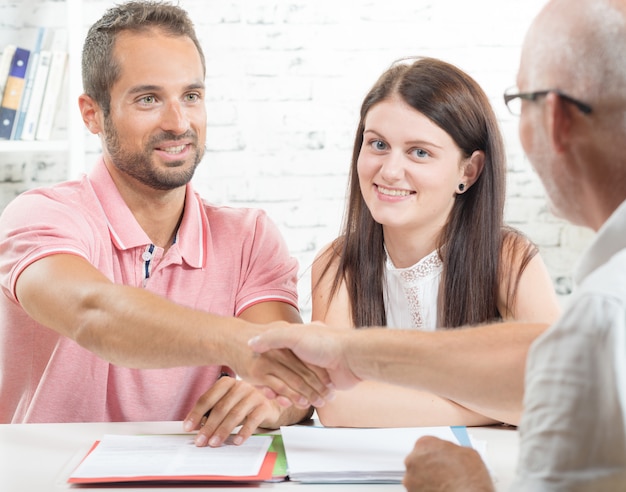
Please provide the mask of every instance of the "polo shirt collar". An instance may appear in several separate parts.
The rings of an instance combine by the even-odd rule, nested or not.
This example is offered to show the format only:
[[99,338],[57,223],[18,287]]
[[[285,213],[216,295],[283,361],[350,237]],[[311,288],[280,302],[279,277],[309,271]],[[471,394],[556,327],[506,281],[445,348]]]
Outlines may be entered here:
[[[140,247],[145,247],[151,244],[151,240],[139,224],[120,194],[101,156],[89,175],[89,180],[106,216],[111,239],[116,248],[123,250]],[[190,267],[201,268],[205,266],[208,228],[208,222],[201,199],[194,191],[192,186],[189,182],[186,187],[185,204],[183,215],[176,237],[176,245],[182,258]]]

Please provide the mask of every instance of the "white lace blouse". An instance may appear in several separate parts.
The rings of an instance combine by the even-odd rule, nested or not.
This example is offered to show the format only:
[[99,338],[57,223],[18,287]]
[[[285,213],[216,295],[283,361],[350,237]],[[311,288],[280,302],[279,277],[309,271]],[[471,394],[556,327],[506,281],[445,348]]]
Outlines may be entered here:
[[410,329],[417,329],[427,331],[434,331],[437,327],[437,301],[443,265],[436,250],[434,251],[409,268],[396,268],[387,254],[384,284],[384,301],[387,324],[389,328]]

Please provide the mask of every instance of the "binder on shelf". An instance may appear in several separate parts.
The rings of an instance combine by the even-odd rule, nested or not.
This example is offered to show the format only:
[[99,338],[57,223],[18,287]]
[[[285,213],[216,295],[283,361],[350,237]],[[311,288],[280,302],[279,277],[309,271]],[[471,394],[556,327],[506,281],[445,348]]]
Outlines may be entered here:
[[39,27],[37,37],[33,50],[31,52],[25,78],[25,85],[24,90],[17,115],[17,119],[13,131],[11,139],[20,140],[22,133],[27,112],[30,103],[34,81],[38,65],[39,57],[47,30],[45,27]]
[[22,127],[21,140],[35,140],[35,136],[37,132],[37,125],[39,122],[39,115],[41,111],[41,105],[48,80],[48,74],[50,71],[50,63],[52,60],[52,49],[57,47],[54,43],[56,35],[55,30],[46,30],[42,39],[32,88],[30,98],[24,119],[24,123]]
[[41,114],[54,51],[64,51],[66,48],[66,40],[67,36],[65,30],[61,29],[46,29],[45,30],[42,36],[36,71],[34,77],[30,98],[26,111],[20,139],[30,141],[35,140],[37,135],[38,125],[41,118]]
[[17,48],[16,44],[9,44],[4,47],[2,52],[2,56],[0,58],[0,102],[1,102],[6,84],[9,74],[13,57]]
[[51,134],[54,121],[59,105],[66,67],[67,57],[67,52],[55,50],[51,52],[51,57],[48,75],[40,111],[36,134],[35,136],[36,140],[48,140]]
[[31,51],[23,48],[17,47],[13,57],[2,100],[0,107],[0,139],[7,140],[11,138],[13,128],[15,124],[17,114],[24,89],[25,83],[25,78],[30,52]]
[[52,52],[48,50],[42,50],[39,54],[29,102],[24,119],[22,130],[20,137],[21,140],[34,140],[36,133],[46,85],[52,56]]
[[47,79],[39,113],[35,136],[35,140],[46,140],[50,139],[55,118],[57,112],[59,107],[65,74],[68,55],[67,50],[67,30],[60,28],[53,30],[49,44],[46,47],[51,53]]

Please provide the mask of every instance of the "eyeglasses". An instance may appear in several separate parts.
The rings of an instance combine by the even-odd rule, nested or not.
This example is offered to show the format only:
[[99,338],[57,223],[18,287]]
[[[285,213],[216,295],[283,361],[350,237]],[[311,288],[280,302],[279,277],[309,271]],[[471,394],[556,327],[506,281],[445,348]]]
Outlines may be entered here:
[[588,114],[592,112],[592,108],[588,105],[556,89],[547,90],[525,93],[519,93],[517,88],[514,87],[507,90],[503,95],[505,103],[510,113],[518,117],[521,113],[522,100],[533,101],[550,93],[555,93],[562,99],[567,102],[576,106],[583,114]]

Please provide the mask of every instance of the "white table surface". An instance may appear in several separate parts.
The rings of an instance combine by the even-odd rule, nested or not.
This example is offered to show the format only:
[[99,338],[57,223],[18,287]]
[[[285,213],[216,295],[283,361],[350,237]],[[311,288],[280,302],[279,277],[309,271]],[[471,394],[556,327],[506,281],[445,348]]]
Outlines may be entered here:
[[[25,424],[0,424],[0,489],[4,492],[45,492],[78,488],[67,483],[67,478],[95,441],[107,433],[132,434],[182,434],[182,424],[178,422],[127,422],[121,423]],[[401,491],[405,488],[400,484],[303,484],[288,481],[277,483],[264,483],[259,485],[227,486],[135,486],[126,488],[122,486],[109,487],[89,486],[88,491],[106,490],[125,491],[180,491],[197,490],[228,491],[248,489],[276,489],[280,491],[318,492],[385,491]],[[475,427],[467,429],[471,437],[487,442],[487,457],[498,492],[507,490],[513,478],[518,452],[518,436],[515,429],[504,427]]]

